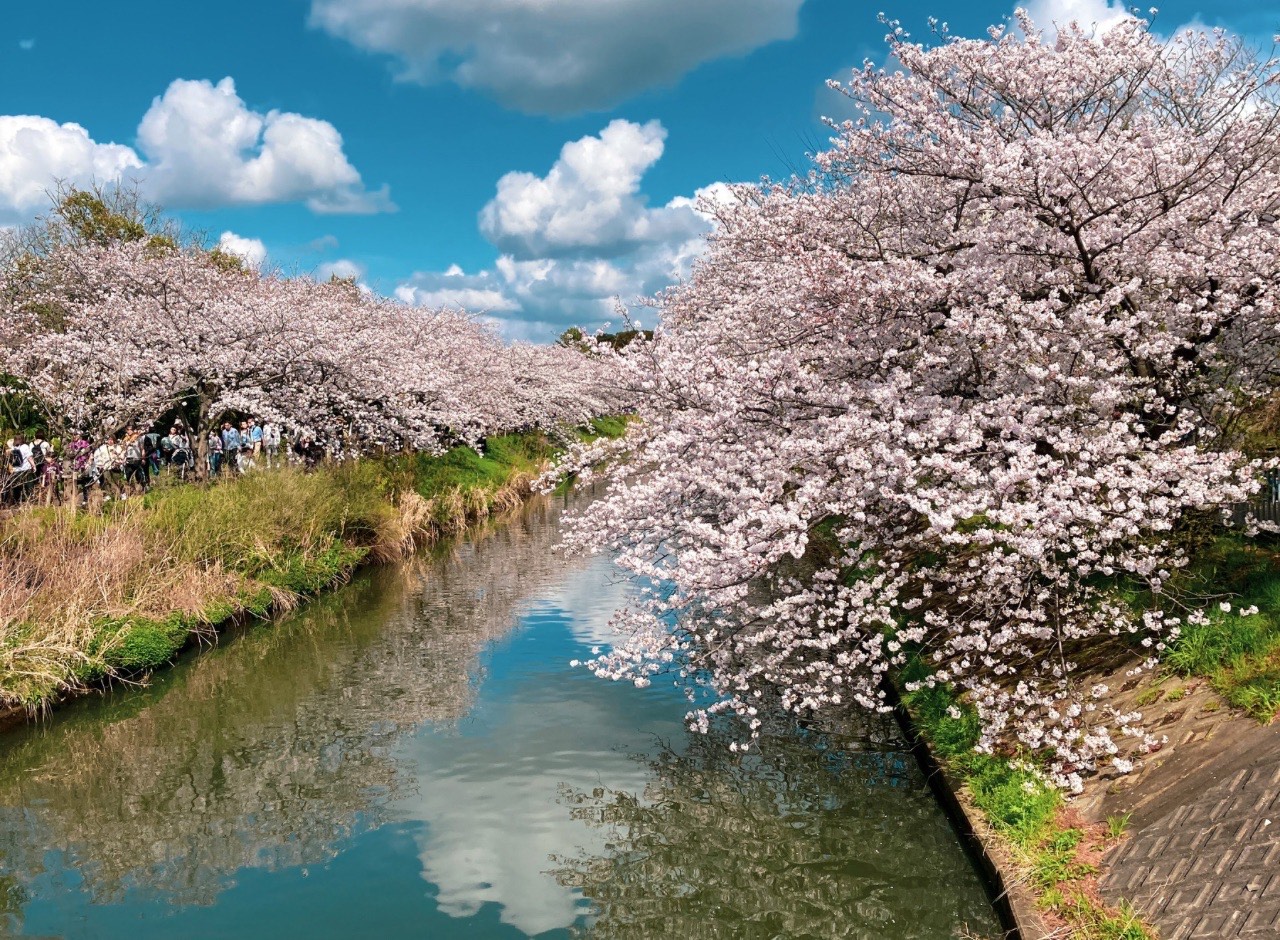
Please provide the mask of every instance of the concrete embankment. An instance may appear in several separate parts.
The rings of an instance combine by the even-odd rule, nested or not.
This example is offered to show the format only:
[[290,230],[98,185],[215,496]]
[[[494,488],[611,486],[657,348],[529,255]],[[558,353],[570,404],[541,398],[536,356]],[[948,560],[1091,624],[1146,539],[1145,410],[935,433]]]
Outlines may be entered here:
[[[1280,724],[1261,724],[1252,717],[1224,706],[1205,678],[1156,677],[1130,684],[1117,701],[1118,707],[1142,711],[1148,728],[1161,739],[1161,747],[1138,764],[1132,774],[1103,776],[1093,781],[1076,805],[1079,813],[1091,820],[1127,818],[1126,837],[1103,859],[1102,896],[1112,903],[1127,901],[1166,940],[1197,938],[1280,938]],[[1109,680],[1121,687],[1122,670]]]

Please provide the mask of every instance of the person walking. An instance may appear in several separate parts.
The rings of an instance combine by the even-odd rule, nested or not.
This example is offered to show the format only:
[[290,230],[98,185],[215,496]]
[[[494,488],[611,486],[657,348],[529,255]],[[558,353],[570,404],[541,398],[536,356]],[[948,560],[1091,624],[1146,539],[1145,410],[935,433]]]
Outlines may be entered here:
[[15,502],[22,502],[28,495],[35,482],[34,464],[31,445],[27,443],[25,435],[19,433],[8,443],[10,475],[6,481],[6,495]]
[[84,436],[80,436],[68,445],[64,457],[70,463],[71,479],[81,506],[88,506],[88,492],[98,480],[93,468],[93,446]]
[[52,505],[58,493],[60,478],[60,464],[55,458],[52,445],[41,435],[37,434],[32,440],[33,485],[37,490],[40,502],[47,506]]
[[266,463],[268,467],[275,467],[280,461],[281,434],[279,426],[274,421],[268,421],[262,425],[262,437]]
[[240,447],[238,453],[238,469],[242,473],[254,468],[256,464],[254,457],[255,453],[251,436],[250,421],[242,421],[239,430]]
[[189,438],[179,425],[174,425],[166,439],[170,442],[169,459],[170,466],[174,468],[180,479],[185,480],[191,463],[191,447]]
[[118,448],[110,439],[105,439],[94,451],[91,459],[92,475],[104,492],[111,491],[105,498],[120,497],[121,493],[119,478],[119,467],[118,458],[122,460],[122,449]]
[[124,483],[127,490],[132,484],[137,486],[136,495],[144,495],[149,487],[148,463],[145,451],[144,436],[140,429],[136,429],[125,438],[123,447],[124,451]]
[[239,471],[240,435],[231,421],[223,421],[221,433],[223,456],[223,466],[229,471]]
[[209,479],[214,479],[219,475],[224,458],[223,441],[221,434],[215,430],[210,430],[207,439]]
[[150,476],[158,476],[161,468],[161,436],[152,429],[143,434],[141,438],[144,456]]
[[248,422],[248,430],[252,456],[255,463],[261,455],[263,444],[264,436],[262,427],[258,425],[256,419],[250,418]]

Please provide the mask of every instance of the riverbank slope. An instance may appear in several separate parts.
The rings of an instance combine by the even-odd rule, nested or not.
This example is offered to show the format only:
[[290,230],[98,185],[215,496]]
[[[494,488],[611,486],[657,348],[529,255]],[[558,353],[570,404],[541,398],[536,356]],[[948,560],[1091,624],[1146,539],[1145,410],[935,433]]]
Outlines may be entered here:
[[[165,663],[188,644],[209,641],[226,622],[283,611],[345,579],[361,564],[393,561],[490,515],[517,507],[529,493],[532,480],[557,448],[544,433],[525,433],[490,438],[482,454],[462,446],[440,455],[409,454],[326,465],[309,474],[291,467],[255,472],[213,485],[161,484],[142,498],[107,503],[95,512],[29,506],[0,519],[0,721],[16,721],[112,679],[134,679]],[[589,437],[621,434],[622,421],[603,418],[577,433]]]
[[1124,774],[1111,765],[1083,779],[1083,792],[1066,799],[1037,781],[1032,759],[972,753],[978,731],[976,714],[948,688],[923,688],[904,696],[910,717],[930,745],[939,784],[958,796],[959,809],[977,833],[981,849],[1008,890],[1022,936],[1030,940],[1061,936],[1093,940],[1116,938],[1273,937],[1280,933],[1280,875],[1273,874],[1280,855],[1280,707],[1280,546],[1271,536],[1248,540],[1227,532],[1205,543],[1180,578],[1182,592],[1206,605],[1203,621],[1189,625],[1162,651],[1157,669],[1143,669],[1143,652],[1120,639],[1098,644],[1080,657],[1079,685],[1105,690],[1099,704],[1119,714],[1140,715],[1151,743],[1130,742],[1122,755],[1132,769]]

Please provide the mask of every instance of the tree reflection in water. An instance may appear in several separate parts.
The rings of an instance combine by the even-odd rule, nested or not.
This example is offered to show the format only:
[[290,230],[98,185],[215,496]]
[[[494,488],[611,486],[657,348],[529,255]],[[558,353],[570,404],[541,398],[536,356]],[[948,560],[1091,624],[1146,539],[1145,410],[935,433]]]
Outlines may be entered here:
[[[683,753],[664,748],[648,760],[651,783],[642,794],[563,790],[562,799],[577,817],[606,832],[609,848],[604,855],[554,859],[557,880],[581,890],[594,903],[596,916],[588,934],[594,938],[845,937],[878,940],[998,935],[991,909],[982,897],[939,889],[940,885],[971,882],[975,875],[908,753],[892,746],[897,730],[873,716],[856,736],[797,730],[794,725],[775,723],[747,756],[730,753],[731,734],[722,728],[692,737]],[[883,801],[867,797],[888,790],[899,791]]]
[[520,602],[566,571],[566,562],[552,553],[559,505],[540,500],[519,517],[413,564],[379,572],[277,624],[263,626],[156,679],[154,686],[72,706],[49,725],[15,732],[5,741],[0,772],[0,920],[19,911],[26,887],[45,872],[48,846],[63,846],[53,865],[77,870],[94,902],[119,901],[129,890],[155,894],[176,905],[211,904],[243,868],[274,870],[318,863],[334,856],[343,840],[383,824],[389,801],[413,791],[414,777],[398,765],[393,746],[424,722],[453,722],[466,713],[475,692],[477,652],[516,623]]
[[[616,606],[587,569],[554,554],[559,502],[543,502],[515,520],[409,567],[381,571],[277,624],[265,625],[157,677],[152,686],[70,706],[52,722],[0,738],[0,934],[34,931],[96,937],[111,932],[95,919],[103,913],[121,935],[169,914],[209,930],[232,923],[247,936],[275,935],[236,912],[277,908],[302,935],[334,935],[322,903],[313,918],[297,882],[305,876],[339,910],[371,906],[398,935],[414,935],[425,915],[439,936],[472,936],[489,918],[502,929],[535,934],[577,922],[585,910],[573,888],[599,907],[594,930],[602,937],[949,937],[955,923],[984,926],[989,915],[962,854],[887,725],[874,720],[851,736],[768,727],[761,752],[732,756],[723,733],[683,742],[677,689],[616,687],[564,669],[568,659],[608,640],[607,614]],[[477,657],[534,610],[542,624],[498,656]],[[550,803],[562,780],[611,782],[616,792],[565,793],[568,808]],[[654,753],[643,729],[668,728],[684,749]],[[558,885],[545,873],[547,853],[583,845],[592,853],[556,860]],[[334,874],[351,857],[377,860],[366,872]],[[359,845],[392,846],[400,833],[403,847],[361,857]],[[474,712],[484,662],[494,669]],[[409,876],[380,896],[383,877]],[[647,752],[634,766],[624,754]]]

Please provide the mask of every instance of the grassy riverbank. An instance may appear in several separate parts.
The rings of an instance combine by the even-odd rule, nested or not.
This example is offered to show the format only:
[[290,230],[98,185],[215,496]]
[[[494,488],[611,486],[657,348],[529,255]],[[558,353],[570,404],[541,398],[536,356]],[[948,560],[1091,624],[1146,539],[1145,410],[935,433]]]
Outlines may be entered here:
[[[1131,908],[1108,906],[1097,891],[1104,853],[1126,833],[1127,813],[1090,822],[1019,759],[973,752],[979,733],[977,715],[949,688],[938,686],[903,694],[907,711],[954,783],[962,788],[971,815],[977,815],[1007,855],[1008,873],[1021,881],[1051,929],[1065,929],[1064,935],[1083,940],[1141,940],[1155,935]],[[1141,677],[1125,702],[1158,720],[1188,693],[1188,685],[1207,684],[1219,698],[1204,705],[1233,709],[1239,722],[1273,722],[1280,707],[1280,556],[1270,542],[1224,535],[1207,542],[1179,578],[1179,590],[1205,611],[1207,623],[1187,626],[1163,654],[1161,669]],[[1122,648],[1102,657],[1099,675],[1087,674],[1078,681],[1110,681],[1126,667]],[[923,677],[927,670],[917,663],[900,677],[902,683]],[[1137,595],[1124,598],[1140,613],[1153,599]],[[1101,785],[1090,778],[1085,790]]]
[[[293,468],[257,472],[213,485],[159,485],[143,498],[107,503],[99,513],[31,506],[0,519],[0,704],[1,708],[36,710],[110,677],[132,678],[166,662],[190,642],[208,639],[225,621],[284,610],[344,579],[361,563],[392,561],[489,515],[517,507],[529,493],[531,481],[555,449],[542,433],[491,437],[483,455],[459,447],[440,456],[406,455],[324,466],[309,474]],[[621,434],[621,421],[603,418],[585,436]]]
[[[1080,940],[1151,940],[1154,935],[1131,908],[1111,908],[1100,897],[1097,886],[1100,858],[1112,842],[1123,836],[1125,820],[1117,818],[1104,825],[1088,825],[1071,811],[1060,793],[1016,759],[973,751],[980,735],[978,718],[972,707],[960,702],[950,687],[934,686],[903,694],[903,703],[914,724],[953,783],[964,788],[962,798],[975,821],[1000,843],[997,864],[1006,880],[1019,882],[1033,901],[1048,930]],[[917,663],[903,673],[903,681],[924,677],[928,670]]]

